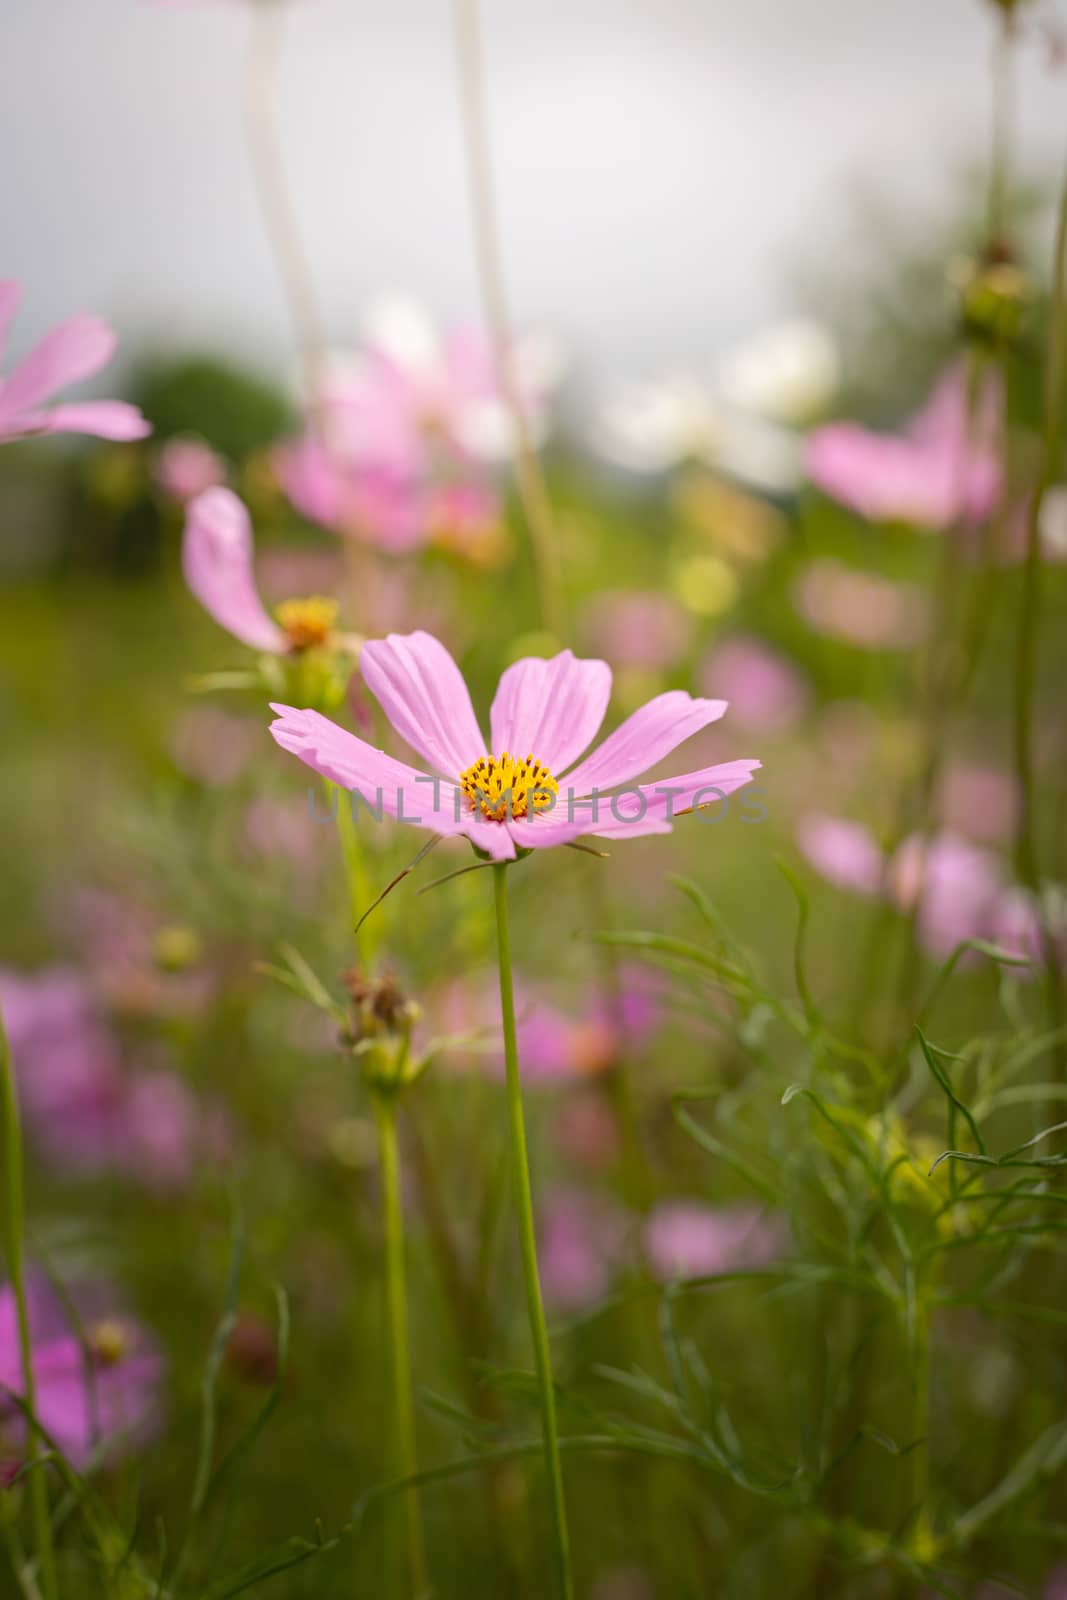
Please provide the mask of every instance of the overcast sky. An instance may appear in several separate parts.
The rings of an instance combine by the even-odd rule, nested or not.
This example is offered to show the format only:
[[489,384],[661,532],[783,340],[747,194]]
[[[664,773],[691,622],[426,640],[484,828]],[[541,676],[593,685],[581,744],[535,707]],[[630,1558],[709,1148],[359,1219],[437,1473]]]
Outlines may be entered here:
[[[952,168],[984,151],[992,7],[980,0],[483,0],[507,265],[519,317],[562,334],[586,371],[618,373],[685,361],[694,365],[793,307],[785,265],[841,213],[849,180],[885,182],[929,205]],[[285,360],[288,337],[283,301],[261,227],[243,143],[239,88],[248,18],[241,2],[165,6],[146,0],[2,0],[0,67],[0,272],[27,283],[16,347],[76,308],[109,314],[126,340],[148,334],[186,346],[218,341],[266,360]],[[386,287],[406,287],[453,315],[477,303],[457,114],[449,0],[299,0],[289,14],[282,105],[288,164],[333,336],[351,334],[367,296]],[[1067,134],[1067,75],[1053,76],[1035,45],[1022,60],[1022,145],[1029,160],[1049,163]]]

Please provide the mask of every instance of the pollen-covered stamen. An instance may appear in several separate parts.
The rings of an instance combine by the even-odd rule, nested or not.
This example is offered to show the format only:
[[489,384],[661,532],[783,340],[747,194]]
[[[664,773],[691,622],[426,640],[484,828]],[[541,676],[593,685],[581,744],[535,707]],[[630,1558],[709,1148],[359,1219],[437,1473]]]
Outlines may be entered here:
[[512,756],[506,751],[499,757],[483,757],[460,775],[460,786],[472,809],[487,820],[501,822],[511,819],[518,820],[551,809],[558,793],[558,782],[546,766],[529,754],[525,758]]
[[327,597],[313,596],[302,599],[292,599],[277,605],[275,614],[292,650],[298,652],[325,644],[333,631],[338,611],[337,602]]

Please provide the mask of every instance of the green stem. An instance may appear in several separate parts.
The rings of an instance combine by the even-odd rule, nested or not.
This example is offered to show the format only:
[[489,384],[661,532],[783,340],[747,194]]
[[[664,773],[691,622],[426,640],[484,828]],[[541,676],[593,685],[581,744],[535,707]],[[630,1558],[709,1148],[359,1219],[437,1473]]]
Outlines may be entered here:
[[925,1548],[931,1534],[928,1502],[930,1487],[930,1319],[931,1297],[928,1293],[921,1293],[915,1309],[916,1319],[911,1370],[911,1426],[909,1442],[913,1446],[911,1453],[910,1509],[913,1520],[913,1540],[919,1559],[925,1559],[927,1552]]
[[[24,1271],[24,1161],[18,1095],[12,1059],[3,1020],[0,1015],[0,1114],[2,1121],[4,1212],[4,1246],[15,1304],[25,1403],[31,1421],[27,1429],[27,1456],[31,1464],[38,1452],[38,1433],[36,1427],[36,1393]],[[30,1471],[28,1480],[42,1600],[57,1600],[58,1590],[46,1481],[43,1468]]]
[[[398,1103],[395,1094],[375,1090],[372,1096],[378,1139],[386,1261],[386,1281],[395,1431],[399,1473],[406,1481],[418,1477],[417,1445],[411,1381],[410,1347],[404,1261],[404,1226],[400,1187],[397,1117]],[[426,1594],[429,1589],[418,1487],[411,1483],[404,1494],[410,1592],[414,1598]]]
[[[1057,476],[1062,440],[1065,380],[1067,376],[1067,178],[1060,197],[1057,225],[1045,399],[1041,472],[1029,505],[1026,556],[1015,668],[1015,766],[1020,796],[1015,856],[1020,876],[1040,904],[1040,877],[1033,736],[1040,624],[1041,517],[1046,495]],[[1053,1028],[1058,1026],[1062,1012],[1058,952],[1045,913],[1041,911],[1048,1005]]]
[[561,1600],[573,1600],[573,1582],[549,1343],[538,1272],[533,1204],[518,1059],[507,900],[506,864],[496,863],[493,870],[502,1019],[505,1050],[506,1086],[514,1188],[527,1306],[539,1385],[545,1457],[551,1495]]
[[364,976],[369,976],[372,971],[376,949],[373,931],[369,921],[360,925],[362,918],[371,904],[373,897],[367,877],[363,849],[353,808],[353,797],[348,791],[327,782],[327,796],[333,795],[336,800],[336,819],[344,866],[358,965]]

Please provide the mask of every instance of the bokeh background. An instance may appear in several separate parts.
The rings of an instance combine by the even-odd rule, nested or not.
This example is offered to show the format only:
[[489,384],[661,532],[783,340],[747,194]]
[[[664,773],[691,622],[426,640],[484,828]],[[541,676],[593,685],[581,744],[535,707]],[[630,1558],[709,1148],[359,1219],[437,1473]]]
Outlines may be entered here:
[[[510,458],[471,461],[434,413],[414,430],[482,493],[473,512],[428,518],[406,550],[291,491],[282,449],[320,424],[253,178],[242,111],[251,4],[6,0],[0,31],[0,270],[24,291],[2,370],[75,310],[109,318],[118,355],[83,391],[139,404],[154,432],[141,442],[32,438],[0,445],[0,989],[25,1107],[34,1340],[63,1390],[49,1415],[90,1488],[67,1493],[49,1471],[61,1600],[412,1597],[400,1534],[392,1337],[384,1302],[381,1153],[361,1055],[355,910],[409,866],[422,839],[395,826],[367,829],[357,893],[311,776],[269,740],[267,699],[311,698],[372,741],[399,748],[358,675],[360,638],[425,626],[460,660],[482,717],[506,665],[568,645],[613,665],[609,726],[670,689],[730,699],[730,713],[673,759],[673,770],[759,757],[759,798],[593,859],[562,848],[512,872],[524,1080],[582,1600],[887,1600],[1067,1594],[1062,1190],[1063,1020],[1057,976],[1067,950],[1064,659],[1067,469],[1047,387],[1066,75],[1063,18],[1047,0],[485,0],[484,50],[503,260],[517,329],[543,341],[534,410],[562,584],[562,622],[540,607],[529,521]],[[419,1010],[415,1041],[433,1065],[404,1098],[400,1145],[418,1437],[433,1594],[542,1598],[551,1592],[550,1536],[506,1156],[491,896],[482,871],[418,894],[471,856],[450,840],[374,911],[374,959]],[[482,322],[448,7],[439,0],[296,0],[286,6],[275,129],[330,351],[369,350],[378,296],[405,291],[443,328]],[[249,650],[191,595],[183,560],[189,504],[209,481],[241,495],[254,532],[254,576],[267,605],[314,593],[337,599],[338,625],[308,653]],[[0,1289],[0,1597],[38,1600],[10,1295]],[[844,476],[815,471],[812,441],[840,417],[866,428]],[[1020,829],[1031,789],[1041,853],[1033,870]],[[96,1450],[94,1372],[116,1439]],[[974,451],[977,509],[952,492]],[[1021,703],[1033,733],[1032,772],[1017,753]]]

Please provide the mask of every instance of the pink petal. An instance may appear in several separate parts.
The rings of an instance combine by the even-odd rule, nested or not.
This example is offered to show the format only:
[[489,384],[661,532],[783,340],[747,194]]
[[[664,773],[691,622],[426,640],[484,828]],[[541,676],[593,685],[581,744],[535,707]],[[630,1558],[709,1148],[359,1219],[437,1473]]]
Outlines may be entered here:
[[[609,798],[607,824],[593,829],[597,836],[621,839],[671,831],[675,820],[690,813],[694,809],[714,808],[718,803],[749,783],[763,763],[754,759],[743,758],[636,787],[636,791],[622,791],[615,806]],[[639,792],[643,805],[635,797]]]
[[408,635],[391,634],[384,640],[371,641],[363,647],[360,664],[362,675],[398,733],[412,749],[445,775],[455,778],[486,753],[485,744],[474,715],[467,687],[460,671],[444,646],[427,632],[418,631]]
[[207,611],[224,628],[251,648],[281,654],[287,649],[284,633],[267,614],[256,591],[252,568],[253,538],[247,508],[231,490],[216,486],[196,497],[188,505],[182,548],[183,571],[188,586]]
[[16,368],[0,391],[0,418],[5,422],[39,406],[61,388],[93,374],[111,359],[118,341],[106,322],[95,316],[84,314],[71,318],[46,334]]
[[446,837],[463,834],[496,859],[512,859],[515,849],[505,826],[476,818],[467,808],[455,785],[432,778],[376,749],[315,711],[274,704],[272,708],[279,716],[269,730],[278,744],[326,778],[349,791],[356,791],[370,809],[380,806],[385,815],[426,828]]
[[693,809],[711,807],[751,781],[753,773],[762,766],[758,760],[740,759],[694,772],[622,790],[616,797],[598,791],[595,810],[591,799],[583,797],[582,791],[564,783],[554,811],[507,824],[515,843],[524,848],[544,848],[566,844],[585,835],[622,839],[672,832],[673,822]]
[[564,771],[589,745],[601,726],[611,693],[612,675],[606,661],[577,659],[569,649],[550,659],[526,658],[509,667],[502,675],[491,710],[492,752],[499,757],[504,751],[517,755],[531,753],[554,773]]
[[152,432],[152,428],[138,408],[120,401],[99,401],[60,405],[41,414],[39,430],[45,433],[72,432],[90,435],[116,441],[129,441],[144,438]]
[[677,689],[656,697],[637,710],[584,761],[568,775],[567,783],[577,796],[613,788],[648,770],[685,740],[722,716],[727,708],[727,701],[694,698]]
[[17,280],[0,280],[0,357],[3,354],[10,326],[21,299],[21,287]]

